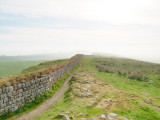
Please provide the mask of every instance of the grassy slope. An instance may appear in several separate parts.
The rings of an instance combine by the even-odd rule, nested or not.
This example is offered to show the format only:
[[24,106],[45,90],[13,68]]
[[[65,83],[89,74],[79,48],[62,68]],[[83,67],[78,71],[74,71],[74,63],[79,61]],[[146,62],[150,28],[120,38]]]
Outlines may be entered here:
[[[159,120],[160,118],[160,101],[159,103],[160,97],[160,89],[158,84],[156,83],[160,82],[159,77],[157,74],[151,73],[149,75],[149,81],[142,82],[142,81],[133,80],[123,76],[119,76],[119,75],[115,73],[111,73],[99,72],[99,70],[94,66],[99,63],[96,58],[88,56],[88,57],[83,58],[81,62],[82,66],[79,72],[80,73],[90,73],[95,75],[97,79],[98,79],[112,86],[117,90],[126,91],[127,94],[122,94],[121,99],[126,98],[124,97],[130,98],[130,96],[134,96],[136,99],[133,101],[129,101],[124,104],[129,106],[123,106],[123,104],[112,109],[108,110],[104,109],[105,108],[88,107],[82,101],[76,102],[76,98],[74,98],[70,96],[72,91],[72,88],[67,91],[65,96],[63,100],[62,100],[47,113],[44,114],[38,118],[36,119],[38,120],[42,120],[46,119],[48,120],[55,119],[59,120],[61,119],[58,115],[62,113],[65,113],[69,111],[71,112],[75,119],[79,119],[80,118],[76,116],[81,113],[85,113],[87,114],[89,118],[106,113],[108,113],[113,112],[118,114],[119,115],[124,116],[130,119],[135,120]],[[112,98],[114,100],[118,100],[121,98],[118,98],[119,94],[120,93],[116,93],[110,92],[109,94],[104,97]],[[101,58],[98,59],[101,61]],[[149,63],[144,63],[147,64]]]
[[0,78],[8,77],[9,76],[16,75],[21,73],[23,74],[38,71],[36,70],[46,69],[50,67],[58,64],[62,64],[66,62],[68,60],[66,59],[62,60],[50,61],[45,62],[41,61],[26,61],[10,62],[0,62]]
[[31,66],[37,65],[43,61],[20,61],[18,62],[0,62],[0,78],[9,77],[7,76],[15,75],[21,73],[22,70],[27,68]]
[[23,70],[22,73],[23,73],[26,74],[24,73],[34,72],[42,69],[46,69],[50,68],[50,67],[58,64],[62,64],[68,61],[68,59],[64,59],[62,60],[50,61],[41,63],[38,65],[29,67]]

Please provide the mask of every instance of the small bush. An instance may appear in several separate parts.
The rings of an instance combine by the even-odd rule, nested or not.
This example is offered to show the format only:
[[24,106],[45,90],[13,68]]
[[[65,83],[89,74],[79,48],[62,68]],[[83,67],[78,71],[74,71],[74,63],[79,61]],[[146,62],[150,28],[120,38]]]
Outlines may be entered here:
[[133,73],[129,74],[128,78],[133,79],[141,80],[142,78],[142,74],[141,74],[137,72],[131,72]]
[[105,70],[105,66],[101,65],[102,64],[98,64],[97,63],[96,68],[98,68],[99,72],[104,72]]
[[110,73],[112,72],[108,69],[105,69],[105,72]]
[[[128,77],[130,79],[134,79],[140,81],[147,81],[149,80],[148,77],[145,76],[146,72],[148,76],[148,73],[146,71],[147,64],[146,66],[145,63],[137,61],[129,60],[122,60],[124,59],[120,60],[118,59],[112,60],[114,59],[108,59],[107,61],[99,62],[100,63],[96,65],[96,68],[98,68],[99,72],[113,73],[117,73],[120,76]],[[156,73],[158,73],[160,70],[160,69],[156,69]]]
[[134,79],[140,81],[145,81],[149,79],[141,73],[139,72],[133,72],[127,76],[129,77],[127,78]]
[[119,74],[117,75],[123,76],[127,76],[127,72],[121,71],[116,72]]

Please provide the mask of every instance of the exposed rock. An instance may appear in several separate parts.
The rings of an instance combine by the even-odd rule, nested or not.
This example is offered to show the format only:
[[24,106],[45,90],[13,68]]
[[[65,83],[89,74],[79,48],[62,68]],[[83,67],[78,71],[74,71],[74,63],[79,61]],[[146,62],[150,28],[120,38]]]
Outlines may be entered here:
[[124,120],[131,120],[129,119],[125,117],[124,116]]
[[108,116],[106,114],[102,114],[101,117],[103,119],[107,118]]
[[70,119],[66,114],[63,119],[64,120],[70,120]]
[[63,120],[70,120],[70,118],[65,114],[61,114],[57,116],[62,116],[63,118]]
[[85,87],[80,87],[82,88],[74,90],[75,92],[74,91],[75,95],[75,96],[83,98],[81,97],[93,97],[93,92],[95,91],[91,89],[93,88],[87,86],[83,86]]
[[110,120],[117,120],[115,119],[119,116],[118,115],[114,113],[109,113],[111,114],[107,115],[107,118]]
[[80,89],[80,87],[78,86],[74,86],[75,89]]
[[89,120],[86,118],[82,118],[79,120]]
[[91,120],[99,120],[99,118],[90,118],[92,119],[88,119]]
[[76,116],[80,117],[84,117],[88,115],[85,113],[81,113]]

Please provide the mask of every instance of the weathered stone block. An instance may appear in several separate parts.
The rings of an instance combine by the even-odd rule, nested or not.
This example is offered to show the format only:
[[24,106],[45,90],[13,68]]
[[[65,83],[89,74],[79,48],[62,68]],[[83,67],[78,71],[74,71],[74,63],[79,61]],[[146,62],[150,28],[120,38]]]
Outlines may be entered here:
[[19,97],[23,96],[22,95],[22,93],[19,93]]
[[8,102],[8,97],[5,97],[3,101],[4,103]]
[[3,104],[3,100],[0,100],[0,104]]
[[13,103],[13,101],[9,101],[9,104],[12,105]]
[[4,113],[5,112],[3,108],[1,108],[0,111],[0,115]]
[[8,88],[8,92],[12,92],[13,90],[13,86],[9,86]]
[[26,87],[25,83],[22,83],[22,87],[25,88]]
[[0,95],[0,99],[3,99],[7,97],[7,94],[5,93]]
[[23,89],[19,89],[19,92],[22,93],[23,91]]
[[13,87],[13,88],[15,92],[18,88],[18,85],[16,83]]
[[2,94],[2,89],[0,87],[0,94]]
[[6,93],[6,90],[4,86],[2,89],[2,93]]
[[9,111],[9,107],[7,105],[4,109],[5,112],[8,112]]
[[4,104],[0,104],[1,108],[5,108],[6,107],[6,103],[2,103]]
[[12,97],[12,92],[9,92],[7,95],[10,97],[11,95]]
[[13,91],[12,94],[14,97],[16,95],[16,91]]
[[20,82],[18,85],[19,90],[20,89],[22,88],[22,84]]

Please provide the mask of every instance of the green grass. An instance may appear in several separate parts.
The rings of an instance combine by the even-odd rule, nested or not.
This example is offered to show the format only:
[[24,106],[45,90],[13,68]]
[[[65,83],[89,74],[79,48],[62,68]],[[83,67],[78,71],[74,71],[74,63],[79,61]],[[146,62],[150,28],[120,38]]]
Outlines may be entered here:
[[[100,116],[101,114],[110,113],[112,112],[122,116],[124,116],[132,120],[160,120],[160,101],[159,103],[160,97],[160,78],[158,73],[157,75],[157,70],[159,69],[159,65],[157,64],[152,64],[138,61],[121,59],[112,58],[112,60],[108,63],[108,60],[104,58],[100,58],[91,56],[85,56],[80,62],[82,66],[81,67],[78,73],[90,73],[95,75],[97,79],[98,79],[114,87],[115,89],[124,91],[128,94],[124,94],[124,96],[130,97],[130,95],[134,95],[136,99],[135,101],[127,101],[127,104],[131,105],[132,107],[128,106],[128,108],[122,107],[117,108],[112,110],[106,110],[99,108],[91,107],[87,107],[85,103],[79,101],[77,102],[75,97],[71,96],[72,89],[69,90],[65,96],[63,100],[59,101],[51,110],[39,117],[35,120],[46,120],[44,119],[51,120],[59,120],[63,119],[59,117],[60,114],[65,113],[69,111],[69,115],[74,116],[74,119],[79,119],[83,117],[78,117],[79,114],[83,113],[88,114],[84,117],[86,118],[90,118],[96,116]],[[118,73],[113,73],[99,72],[99,69],[95,68],[97,64],[101,64],[103,61],[103,64],[109,64],[112,61],[117,61],[117,63],[112,65],[116,70],[116,66],[119,70],[124,70],[123,64],[125,65],[125,69],[128,70],[128,69],[133,70],[140,70],[144,74],[148,76],[149,80],[147,81],[139,81],[131,79],[127,77],[118,75]],[[107,93],[109,94],[108,98],[116,98],[118,94],[119,93]],[[149,103],[145,102],[149,100]]]
[[46,69],[50,68],[50,67],[58,64],[62,64],[67,62],[69,60],[67,59],[62,59],[64,60],[49,61],[41,63],[38,65],[29,67],[23,70],[22,73],[23,73],[26,74],[24,73],[34,72],[42,69]]
[[[55,69],[59,66],[57,65],[61,65],[68,62],[68,59],[64,59],[62,60],[50,61],[44,62],[40,61],[34,62],[32,60],[30,67],[26,68],[28,64],[26,64],[31,62],[14,62],[13,62],[9,64],[9,62],[5,64],[4,65],[4,62],[2,66],[5,66],[6,70],[4,71],[4,67],[1,67],[0,72],[2,71],[4,72],[1,73],[0,74],[4,75],[2,74],[8,74],[8,76],[1,79],[0,80],[0,86],[10,86],[12,84],[16,84],[18,82],[23,81],[23,82],[28,80],[37,79],[35,78],[45,76],[51,73],[53,69]],[[22,63],[23,63],[23,67],[26,66],[25,68],[22,68]],[[12,74],[10,73],[14,73],[14,75]],[[20,68],[22,69],[17,69]],[[9,71],[11,72],[6,72]],[[16,73],[18,74],[15,74]]]
[[75,72],[78,68],[80,66],[75,67],[71,72],[70,72],[65,75],[65,76],[55,83],[52,89],[53,90],[51,90],[40,97],[31,102],[26,104],[24,107],[20,108],[14,112],[10,112],[2,115],[1,117],[0,115],[0,120],[3,120],[14,119],[22,115],[31,111],[39,106],[40,106],[40,104],[44,102],[46,100],[50,98],[55,94],[58,89],[60,89],[63,84],[64,84],[65,80],[69,78],[71,74]]
[[62,64],[68,61],[68,59],[64,59],[64,60],[47,61],[46,62],[42,61],[25,61],[9,62],[0,62],[0,78],[3,78],[8,77],[13,75],[22,74],[20,73],[25,74],[31,72],[33,72],[43,69],[51,68],[50,67],[58,64]]
[[20,61],[18,62],[0,62],[0,78],[8,77],[9,76],[19,74],[21,73],[21,71],[31,66],[33,66],[37,65],[43,61]]

